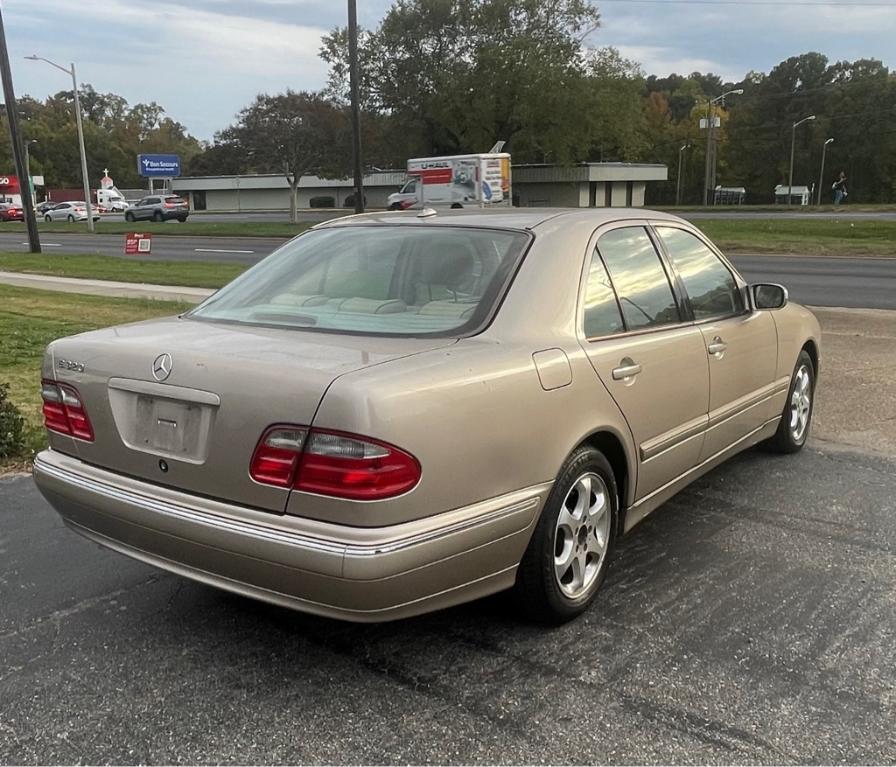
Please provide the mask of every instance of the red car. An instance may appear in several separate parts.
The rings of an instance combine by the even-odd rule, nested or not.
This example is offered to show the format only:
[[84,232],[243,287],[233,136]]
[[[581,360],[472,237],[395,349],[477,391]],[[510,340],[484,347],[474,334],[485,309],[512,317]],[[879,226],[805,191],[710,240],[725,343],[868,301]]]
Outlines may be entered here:
[[0,203],[0,221],[24,221],[24,213],[21,206],[10,203]]

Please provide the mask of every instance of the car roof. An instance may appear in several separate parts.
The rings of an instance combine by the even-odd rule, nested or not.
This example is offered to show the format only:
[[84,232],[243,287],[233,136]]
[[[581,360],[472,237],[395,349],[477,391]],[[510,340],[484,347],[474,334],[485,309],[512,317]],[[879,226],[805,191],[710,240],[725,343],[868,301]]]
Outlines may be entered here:
[[641,208],[516,208],[486,209],[462,209],[438,210],[425,216],[420,215],[425,211],[413,210],[394,212],[381,212],[351,215],[329,220],[315,225],[314,229],[367,224],[417,224],[467,226],[489,228],[501,228],[533,230],[548,221],[557,222],[558,217],[571,224],[586,221],[598,226],[606,223],[628,220],[657,219],[675,221],[682,221],[678,217],[667,213]]

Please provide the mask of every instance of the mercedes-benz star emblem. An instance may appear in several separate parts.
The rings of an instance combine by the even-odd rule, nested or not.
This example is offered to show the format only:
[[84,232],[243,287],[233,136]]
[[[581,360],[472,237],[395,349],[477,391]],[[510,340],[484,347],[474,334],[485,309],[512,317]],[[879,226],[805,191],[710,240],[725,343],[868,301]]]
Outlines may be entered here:
[[170,374],[173,366],[173,363],[171,355],[167,353],[162,353],[154,361],[152,365],[152,374],[155,379],[160,382],[165,381]]

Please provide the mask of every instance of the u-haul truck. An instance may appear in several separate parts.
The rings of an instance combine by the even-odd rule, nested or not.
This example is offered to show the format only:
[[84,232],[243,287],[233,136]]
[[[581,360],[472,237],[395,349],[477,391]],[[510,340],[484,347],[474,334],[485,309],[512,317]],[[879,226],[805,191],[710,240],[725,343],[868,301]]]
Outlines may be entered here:
[[452,208],[505,206],[510,207],[512,200],[509,153],[494,152],[476,154],[409,159],[407,165],[408,179],[400,191],[387,197],[387,205],[390,210],[418,209],[425,207],[448,207]]

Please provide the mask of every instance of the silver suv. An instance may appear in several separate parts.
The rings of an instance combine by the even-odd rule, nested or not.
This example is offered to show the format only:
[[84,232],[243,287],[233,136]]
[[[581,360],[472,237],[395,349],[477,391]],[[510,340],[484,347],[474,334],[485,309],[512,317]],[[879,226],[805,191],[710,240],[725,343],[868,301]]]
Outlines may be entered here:
[[175,219],[181,222],[185,222],[189,214],[189,208],[187,202],[178,195],[152,195],[143,198],[125,212],[125,219],[129,222],[140,220],[166,221],[171,219]]

